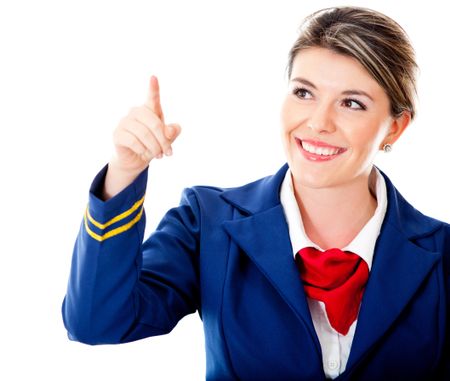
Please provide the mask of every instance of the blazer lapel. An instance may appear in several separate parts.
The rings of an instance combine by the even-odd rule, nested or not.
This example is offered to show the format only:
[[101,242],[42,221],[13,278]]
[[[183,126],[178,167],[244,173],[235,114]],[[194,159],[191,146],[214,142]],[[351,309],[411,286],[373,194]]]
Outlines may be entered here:
[[238,220],[226,221],[223,225],[234,242],[241,248],[260,270],[306,327],[316,345],[316,349],[320,354],[320,346],[314,328],[300,277],[294,260],[286,223],[281,205],[264,212]]
[[413,297],[440,258],[440,253],[425,250],[414,243],[414,238],[430,234],[437,229],[438,225],[431,222],[410,206],[397,191],[384,173],[388,192],[388,208],[375,250],[373,265],[362,302],[355,334],[347,366],[349,371],[379,339],[383,337]]
[[439,257],[437,253],[427,252],[401,236],[389,223],[384,229],[377,244],[373,265],[369,279],[362,302],[359,317],[347,367],[350,368],[384,335],[412,298],[422,283],[433,268]]
[[277,174],[264,180],[239,189],[239,192],[233,191],[224,192],[223,197],[247,215],[239,218],[224,222],[223,226],[231,238],[253,262],[272,285],[304,325],[309,333],[315,345],[319,361],[321,357],[321,348],[312,321],[302,283],[294,259],[284,212],[279,200],[279,190],[287,168],[286,164]]

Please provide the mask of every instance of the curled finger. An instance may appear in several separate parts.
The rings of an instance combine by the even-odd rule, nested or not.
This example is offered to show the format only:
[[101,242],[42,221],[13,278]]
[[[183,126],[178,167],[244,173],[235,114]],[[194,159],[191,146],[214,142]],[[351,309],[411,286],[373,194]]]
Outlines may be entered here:
[[[152,111],[145,107],[141,107],[134,110],[132,117],[150,131],[157,140],[162,152],[167,155],[170,155],[172,151],[171,146],[171,141],[166,136],[164,132],[166,128],[162,122]],[[141,134],[145,135],[149,134],[145,131],[141,129]]]

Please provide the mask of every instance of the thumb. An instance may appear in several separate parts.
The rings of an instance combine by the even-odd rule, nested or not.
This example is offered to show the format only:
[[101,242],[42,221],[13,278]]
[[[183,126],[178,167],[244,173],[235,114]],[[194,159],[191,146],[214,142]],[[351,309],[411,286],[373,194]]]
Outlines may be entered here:
[[172,141],[176,139],[181,132],[181,128],[179,124],[173,123],[167,125],[166,124],[164,133],[167,138],[168,139]]

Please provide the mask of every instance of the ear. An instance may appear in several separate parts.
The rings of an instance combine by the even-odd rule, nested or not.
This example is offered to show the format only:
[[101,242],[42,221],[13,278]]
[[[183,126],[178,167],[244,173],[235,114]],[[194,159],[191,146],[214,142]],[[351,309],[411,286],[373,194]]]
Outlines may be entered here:
[[384,137],[380,150],[386,144],[394,144],[400,137],[411,122],[411,113],[408,111],[403,111],[400,115],[392,120],[389,131],[385,138]]

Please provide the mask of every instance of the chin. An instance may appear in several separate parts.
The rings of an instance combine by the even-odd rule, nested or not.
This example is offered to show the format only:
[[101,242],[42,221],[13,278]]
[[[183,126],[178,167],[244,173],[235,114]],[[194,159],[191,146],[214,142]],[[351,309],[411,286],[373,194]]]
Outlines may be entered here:
[[298,179],[294,176],[295,181],[300,185],[304,187],[306,187],[314,189],[319,189],[328,188],[332,186],[333,186],[333,182],[328,179],[314,177],[306,176],[301,176]]
[[302,186],[310,188],[318,189],[323,188],[327,188],[333,185],[335,181],[334,177],[330,176],[329,171],[311,171],[311,169],[296,165],[290,167],[294,182]]

